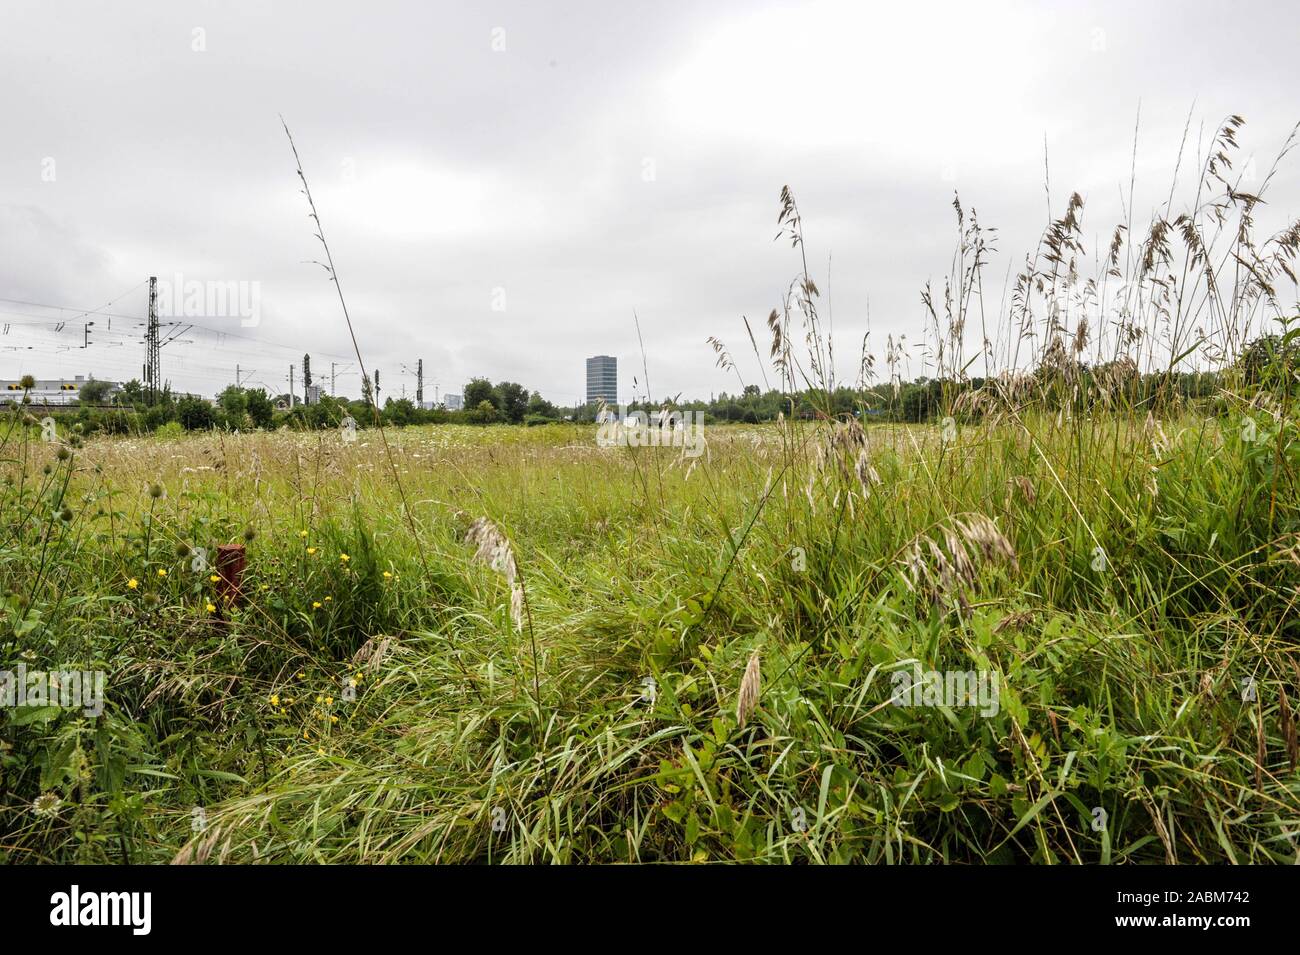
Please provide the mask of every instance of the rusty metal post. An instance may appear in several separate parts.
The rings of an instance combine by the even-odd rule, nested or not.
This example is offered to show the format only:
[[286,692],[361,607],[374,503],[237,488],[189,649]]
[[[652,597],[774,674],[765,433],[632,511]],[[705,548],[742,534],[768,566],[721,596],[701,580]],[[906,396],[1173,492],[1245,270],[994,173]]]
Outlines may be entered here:
[[244,545],[240,544],[219,545],[217,557],[217,571],[219,575],[218,593],[222,600],[223,605],[237,607],[242,605],[244,598],[242,587],[242,581],[246,563],[246,553]]

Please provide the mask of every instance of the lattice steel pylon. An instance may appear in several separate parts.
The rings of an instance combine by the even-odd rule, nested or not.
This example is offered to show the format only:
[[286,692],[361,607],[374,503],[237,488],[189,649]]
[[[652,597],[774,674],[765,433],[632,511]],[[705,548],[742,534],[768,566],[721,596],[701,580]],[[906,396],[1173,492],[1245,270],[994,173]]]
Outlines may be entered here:
[[145,341],[146,347],[146,359],[144,371],[147,402],[151,406],[157,403],[160,390],[159,322],[157,312],[157,279],[151,275],[149,282],[148,322]]

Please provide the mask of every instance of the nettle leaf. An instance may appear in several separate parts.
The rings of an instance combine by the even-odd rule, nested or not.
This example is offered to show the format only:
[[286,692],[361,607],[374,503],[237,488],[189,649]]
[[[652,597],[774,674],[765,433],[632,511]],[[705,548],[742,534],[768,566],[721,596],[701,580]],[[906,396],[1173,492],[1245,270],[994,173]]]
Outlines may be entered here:
[[61,713],[61,708],[57,706],[45,706],[41,707],[23,706],[15,709],[11,718],[12,725],[23,726],[41,724],[47,724],[56,718]]

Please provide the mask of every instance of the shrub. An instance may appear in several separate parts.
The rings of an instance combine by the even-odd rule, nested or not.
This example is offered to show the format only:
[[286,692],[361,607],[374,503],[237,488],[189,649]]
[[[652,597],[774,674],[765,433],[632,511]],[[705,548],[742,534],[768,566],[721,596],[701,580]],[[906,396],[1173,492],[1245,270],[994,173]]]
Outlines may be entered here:
[[192,396],[186,396],[177,404],[177,419],[185,430],[206,430],[211,428],[215,422],[214,410],[211,405],[199,398]]

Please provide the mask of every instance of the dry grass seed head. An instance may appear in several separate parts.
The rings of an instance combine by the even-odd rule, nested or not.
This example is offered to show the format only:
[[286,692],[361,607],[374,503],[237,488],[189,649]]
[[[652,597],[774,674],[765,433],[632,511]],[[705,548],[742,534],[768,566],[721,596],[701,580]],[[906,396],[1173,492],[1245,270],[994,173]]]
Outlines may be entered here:
[[937,607],[951,603],[963,614],[970,608],[967,592],[974,589],[983,568],[999,564],[1018,570],[1018,563],[1014,548],[992,520],[981,514],[970,514],[960,518],[953,518],[948,526],[941,527],[942,547],[930,536],[920,535],[904,553],[905,582],[914,592],[924,595]]
[[517,629],[523,630],[524,600],[522,580],[514,552],[509,540],[491,520],[485,517],[481,517],[472,522],[463,543],[476,545],[476,549],[473,560],[490,567],[504,576],[511,590],[510,610],[512,619]]
[[749,658],[740,686],[737,700],[736,717],[738,726],[743,728],[751,717],[757,705],[761,689],[760,651],[755,650]]

